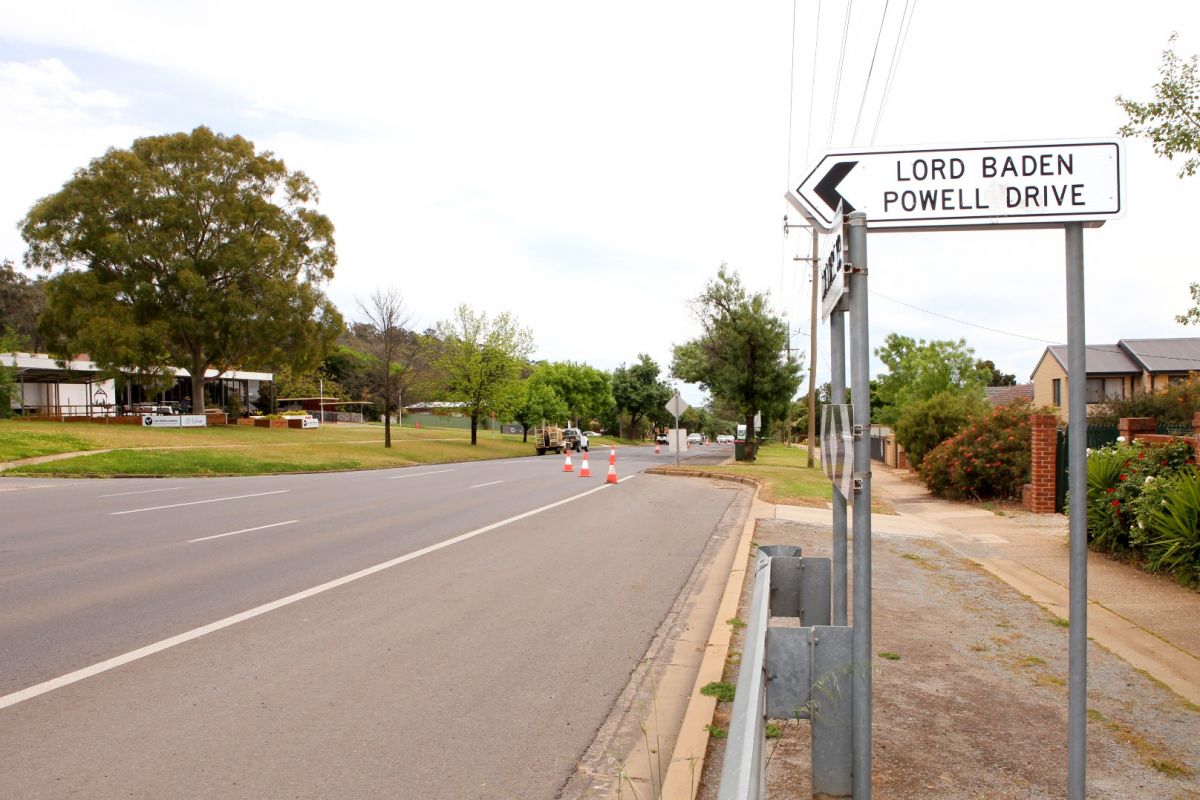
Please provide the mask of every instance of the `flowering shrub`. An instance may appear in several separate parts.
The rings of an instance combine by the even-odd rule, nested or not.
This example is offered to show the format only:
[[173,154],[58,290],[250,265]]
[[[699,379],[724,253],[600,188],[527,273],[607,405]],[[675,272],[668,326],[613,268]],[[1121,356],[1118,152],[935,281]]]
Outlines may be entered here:
[[1171,477],[1191,460],[1192,448],[1188,442],[1181,441],[1167,444],[1119,443],[1090,451],[1087,462],[1088,505],[1088,539],[1097,549],[1120,554],[1141,546],[1141,534],[1151,508],[1161,502],[1166,487],[1164,479]]
[[936,495],[953,499],[978,498],[1003,498],[1019,496],[1022,486],[1029,481],[1031,461],[1030,405],[1025,402],[995,409],[991,413],[976,418],[957,434],[943,442],[928,453],[920,465],[919,472],[927,487]]

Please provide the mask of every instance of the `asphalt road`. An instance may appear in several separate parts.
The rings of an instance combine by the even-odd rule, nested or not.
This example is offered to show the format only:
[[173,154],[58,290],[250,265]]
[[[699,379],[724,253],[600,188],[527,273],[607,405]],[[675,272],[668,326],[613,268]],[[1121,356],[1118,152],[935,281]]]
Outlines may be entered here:
[[[236,479],[84,481],[1,480],[0,496],[0,794],[15,797],[244,797],[553,798],[569,775],[710,542],[733,498],[732,490],[707,483],[637,474],[648,465],[675,460],[646,448],[623,448],[616,465],[622,484],[605,485],[608,449],[592,453],[590,479],[563,473],[560,457],[415,467],[399,470]],[[706,461],[729,453],[712,445],[689,454]]]

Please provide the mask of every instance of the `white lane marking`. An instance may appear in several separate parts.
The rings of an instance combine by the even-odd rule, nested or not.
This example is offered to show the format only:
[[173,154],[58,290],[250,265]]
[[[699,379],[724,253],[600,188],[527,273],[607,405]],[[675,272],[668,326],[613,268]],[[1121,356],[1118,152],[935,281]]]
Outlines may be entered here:
[[619,478],[617,483],[622,483],[635,478],[638,477],[639,472],[638,474],[629,475],[624,478]]
[[134,491],[102,495],[97,496],[100,498],[117,497],[124,496],[147,493],[151,493],[177,490],[183,488],[179,486],[162,488],[155,489]]
[[472,489],[479,488],[498,484],[505,482],[502,480],[494,481],[475,485],[468,487]]
[[455,471],[454,469],[445,469],[441,470],[392,476],[385,478],[389,480],[416,477],[438,474]]
[[[26,485],[8,486],[0,487],[0,492],[18,491],[34,489],[57,488],[60,484],[38,484],[40,485]],[[61,484],[62,485],[69,486],[73,484]]]
[[193,543],[211,540],[244,533],[293,524],[299,520],[292,520],[288,521],[275,523],[214,535],[188,540],[188,543]]
[[173,508],[232,500],[271,495],[288,492],[291,490],[277,490],[275,491],[265,492],[236,496],[217,498],[152,507],[115,512],[110,512],[110,515],[121,515]]
[[507,525],[580,499],[609,487],[607,483],[575,495],[476,529],[421,549],[242,612],[58,677],[0,697],[0,710],[80,681],[267,613],[451,546]]

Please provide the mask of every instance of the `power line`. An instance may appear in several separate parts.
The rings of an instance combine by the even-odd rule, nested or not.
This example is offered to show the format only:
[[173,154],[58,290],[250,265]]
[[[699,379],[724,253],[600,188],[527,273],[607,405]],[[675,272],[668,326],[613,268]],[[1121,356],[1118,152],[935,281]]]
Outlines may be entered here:
[[870,143],[874,145],[887,102],[890,96],[894,80],[911,25],[912,16],[915,15],[916,0],[906,0],[905,7],[897,34],[889,69],[874,126]]
[[871,79],[887,15],[887,11],[890,4],[890,0],[886,0],[885,3],[871,59],[867,76],[864,85],[860,105],[853,130],[850,142],[852,146],[857,138],[857,134],[861,120],[869,90]]
[[814,27],[813,52],[813,63],[811,75],[810,100],[805,156],[805,165],[809,163],[811,145],[812,141],[812,124],[815,93],[815,83],[817,67],[819,36],[822,5],[822,0],[818,0],[816,23]]
[[845,14],[839,60],[835,81],[833,100],[830,117],[826,146],[831,146],[836,119],[838,102],[848,36],[853,0],[849,0]]
[[[789,91],[787,141],[787,152],[785,178],[785,192],[790,189],[790,183],[792,178],[791,163],[793,137],[794,107],[794,73],[797,1],[793,0],[793,8],[791,38],[791,50],[789,68]],[[781,260],[780,301],[784,302],[785,294],[784,287],[786,267],[786,228],[785,229],[784,245],[781,249]],[[784,200],[784,222],[786,226],[788,203]]]
[[869,293],[890,301],[927,314],[941,318],[960,324],[982,329],[992,332],[1033,341],[1045,344],[1060,344],[1056,342],[981,325],[952,317],[917,306],[882,294],[874,290],[869,290]]

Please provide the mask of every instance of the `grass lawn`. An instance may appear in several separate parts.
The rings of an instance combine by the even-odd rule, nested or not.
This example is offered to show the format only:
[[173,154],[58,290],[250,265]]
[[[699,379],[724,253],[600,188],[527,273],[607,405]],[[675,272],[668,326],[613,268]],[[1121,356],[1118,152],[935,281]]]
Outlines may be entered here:
[[521,437],[480,432],[477,446],[470,446],[468,431],[458,429],[392,428],[393,448],[383,448],[383,426],[328,426],[307,430],[254,428],[249,426],[217,426],[199,429],[147,429],[136,426],[0,420],[0,461],[87,450],[112,450],[43,464],[24,465],[5,471],[5,475],[60,475],[104,477],[124,475],[240,475],[376,468],[534,455],[533,445],[521,443]]
[[[807,450],[802,447],[788,447],[776,442],[768,442],[761,447],[754,463],[735,462],[725,465],[712,465],[690,466],[685,468],[720,474],[754,477],[763,484],[760,496],[764,501],[777,504],[827,507],[832,499],[832,485],[821,469],[819,457],[815,458],[815,468],[807,468]],[[873,497],[872,508],[873,513],[895,513],[889,503]]]

